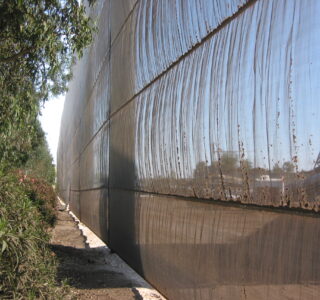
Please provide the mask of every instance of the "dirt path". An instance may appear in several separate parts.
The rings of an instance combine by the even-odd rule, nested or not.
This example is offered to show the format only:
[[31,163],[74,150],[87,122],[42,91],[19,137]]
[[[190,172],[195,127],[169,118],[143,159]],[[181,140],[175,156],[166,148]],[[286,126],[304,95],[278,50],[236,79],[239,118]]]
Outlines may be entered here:
[[[100,244],[97,248],[97,244],[91,241],[98,238],[86,228],[82,231],[78,228],[79,226],[68,212],[58,210],[57,223],[52,233],[51,246],[58,258],[60,262],[58,273],[58,280],[62,280],[67,279],[71,287],[71,294],[76,299],[122,300],[129,300],[133,299],[137,300],[146,299],[154,300],[165,299],[128,266],[115,254],[110,253],[110,251],[100,240]],[[94,246],[96,247],[91,249],[87,242]],[[86,236],[82,235],[84,231]],[[83,224],[80,228],[84,228]]]

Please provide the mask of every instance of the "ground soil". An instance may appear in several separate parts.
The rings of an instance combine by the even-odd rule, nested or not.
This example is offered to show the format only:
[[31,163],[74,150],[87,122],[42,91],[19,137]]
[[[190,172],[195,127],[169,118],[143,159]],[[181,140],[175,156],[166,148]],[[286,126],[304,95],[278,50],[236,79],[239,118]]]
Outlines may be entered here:
[[86,238],[83,234],[78,225],[69,212],[58,207],[57,210],[57,222],[52,232],[51,247],[59,261],[58,276],[57,281],[67,280],[71,287],[69,297],[75,299],[86,299],[117,300],[164,299],[160,294],[144,281],[115,254],[110,252],[110,250],[105,246],[91,248],[86,242]]

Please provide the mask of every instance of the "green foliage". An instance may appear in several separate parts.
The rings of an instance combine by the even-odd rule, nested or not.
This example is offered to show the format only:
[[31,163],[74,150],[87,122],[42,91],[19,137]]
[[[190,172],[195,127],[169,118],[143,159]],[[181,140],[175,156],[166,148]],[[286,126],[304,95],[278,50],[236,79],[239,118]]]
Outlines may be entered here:
[[30,157],[27,161],[24,167],[24,168],[27,172],[27,174],[34,177],[38,177],[46,179],[49,183],[54,184],[55,178],[55,168],[52,162],[52,157],[48,149],[48,147],[46,141],[44,141],[44,143],[40,145],[34,150],[31,153]]
[[26,174],[31,177],[42,178],[51,184],[54,184],[55,178],[55,168],[52,162],[52,157],[49,150],[45,135],[38,120],[36,122],[34,138],[33,139],[32,149],[27,154],[27,159],[23,166],[19,166],[24,169]]
[[47,244],[49,237],[44,228],[42,219],[38,210],[26,194],[24,188],[24,184],[19,183],[16,176],[9,175],[0,177],[0,280],[0,299],[58,299],[57,295],[62,292],[61,289],[55,286],[56,262],[53,254],[48,247]]
[[7,71],[23,71],[23,77],[29,79],[28,82],[33,84],[35,91],[42,99],[46,99],[50,93],[58,94],[65,90],[66,86],[65,84],[70,77],[69,67],[72,60],[72,54],[77,53],[81,56],[84,47],[88,45],[91,41],[92,37],[91,32],[90,19],[85,16],[85,8],[76,0],[61,1],[57,0],[11,0],[13,1],[0,0],[0,37],[1,41],[0,56],[1,70],[9,81],[5,83],[9,88],[10,84],[10,75]]
[[[28,152],[33,148],[35,135],[35,128],[36,112],[28,110],[23,111],[22,107],[18,108],[17,99],[12,98],[12,103],[5,108],[5,99],[2,98],[0,102],[0,170],[5,170],[22,165],[28,158]],[[19,110],[19,113],[14,111]],[[15,102],[16,107],[13,106]],[[1,80],[0,85],[1,87]]]
[[57,95],[65,91],[67,83],[71,76],[71,66],[74,54],[81,56],[84,48],[91,42],[93,29],[91,20],[85,14],[85,7],[79,4],[77,0],[0,0],[0,142],[0,171],[26,161],[25,153],[29,151],[36,129],[35,122],[41,102],[47,100],[50,95]]

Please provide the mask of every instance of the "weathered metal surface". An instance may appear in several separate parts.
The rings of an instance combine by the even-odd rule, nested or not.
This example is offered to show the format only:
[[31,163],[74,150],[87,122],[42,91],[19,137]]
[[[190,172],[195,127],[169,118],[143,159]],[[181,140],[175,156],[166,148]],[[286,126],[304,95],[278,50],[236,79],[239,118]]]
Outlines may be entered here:
[[58,156],[58,178],[59,192],[78,216],[171,299],[242,299],[284,299],[315,299],[319,297],[319,264],[317,260],[320,193],[320,165],[319,161],[320,73],[320,2],[316,0],[224,1],[189,0],[138,1],[100,0],[90,12],[97,20],[99,31],[92,46],[74,68],[74,78],[70,85],[64,111]]
[[124,259],[128,261],[142,274],[170,299],[267,299],[271,300],[294,299],[318,299],[320,294],[320,259],[319,255],[320,237],[320,223],[318,218],[275,212],[213,204],[186,201],[180,198],[119,190],[111,190],[110,238],[113,246]]

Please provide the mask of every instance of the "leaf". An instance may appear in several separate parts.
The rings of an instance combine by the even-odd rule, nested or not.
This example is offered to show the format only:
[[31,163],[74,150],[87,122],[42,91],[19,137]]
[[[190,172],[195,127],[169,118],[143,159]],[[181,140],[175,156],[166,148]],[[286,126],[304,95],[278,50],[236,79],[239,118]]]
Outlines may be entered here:
[[1,253],[5,253],[3,252],[7,249],[8,245],[6,241],[4,240],[2,243],[2,248]]

